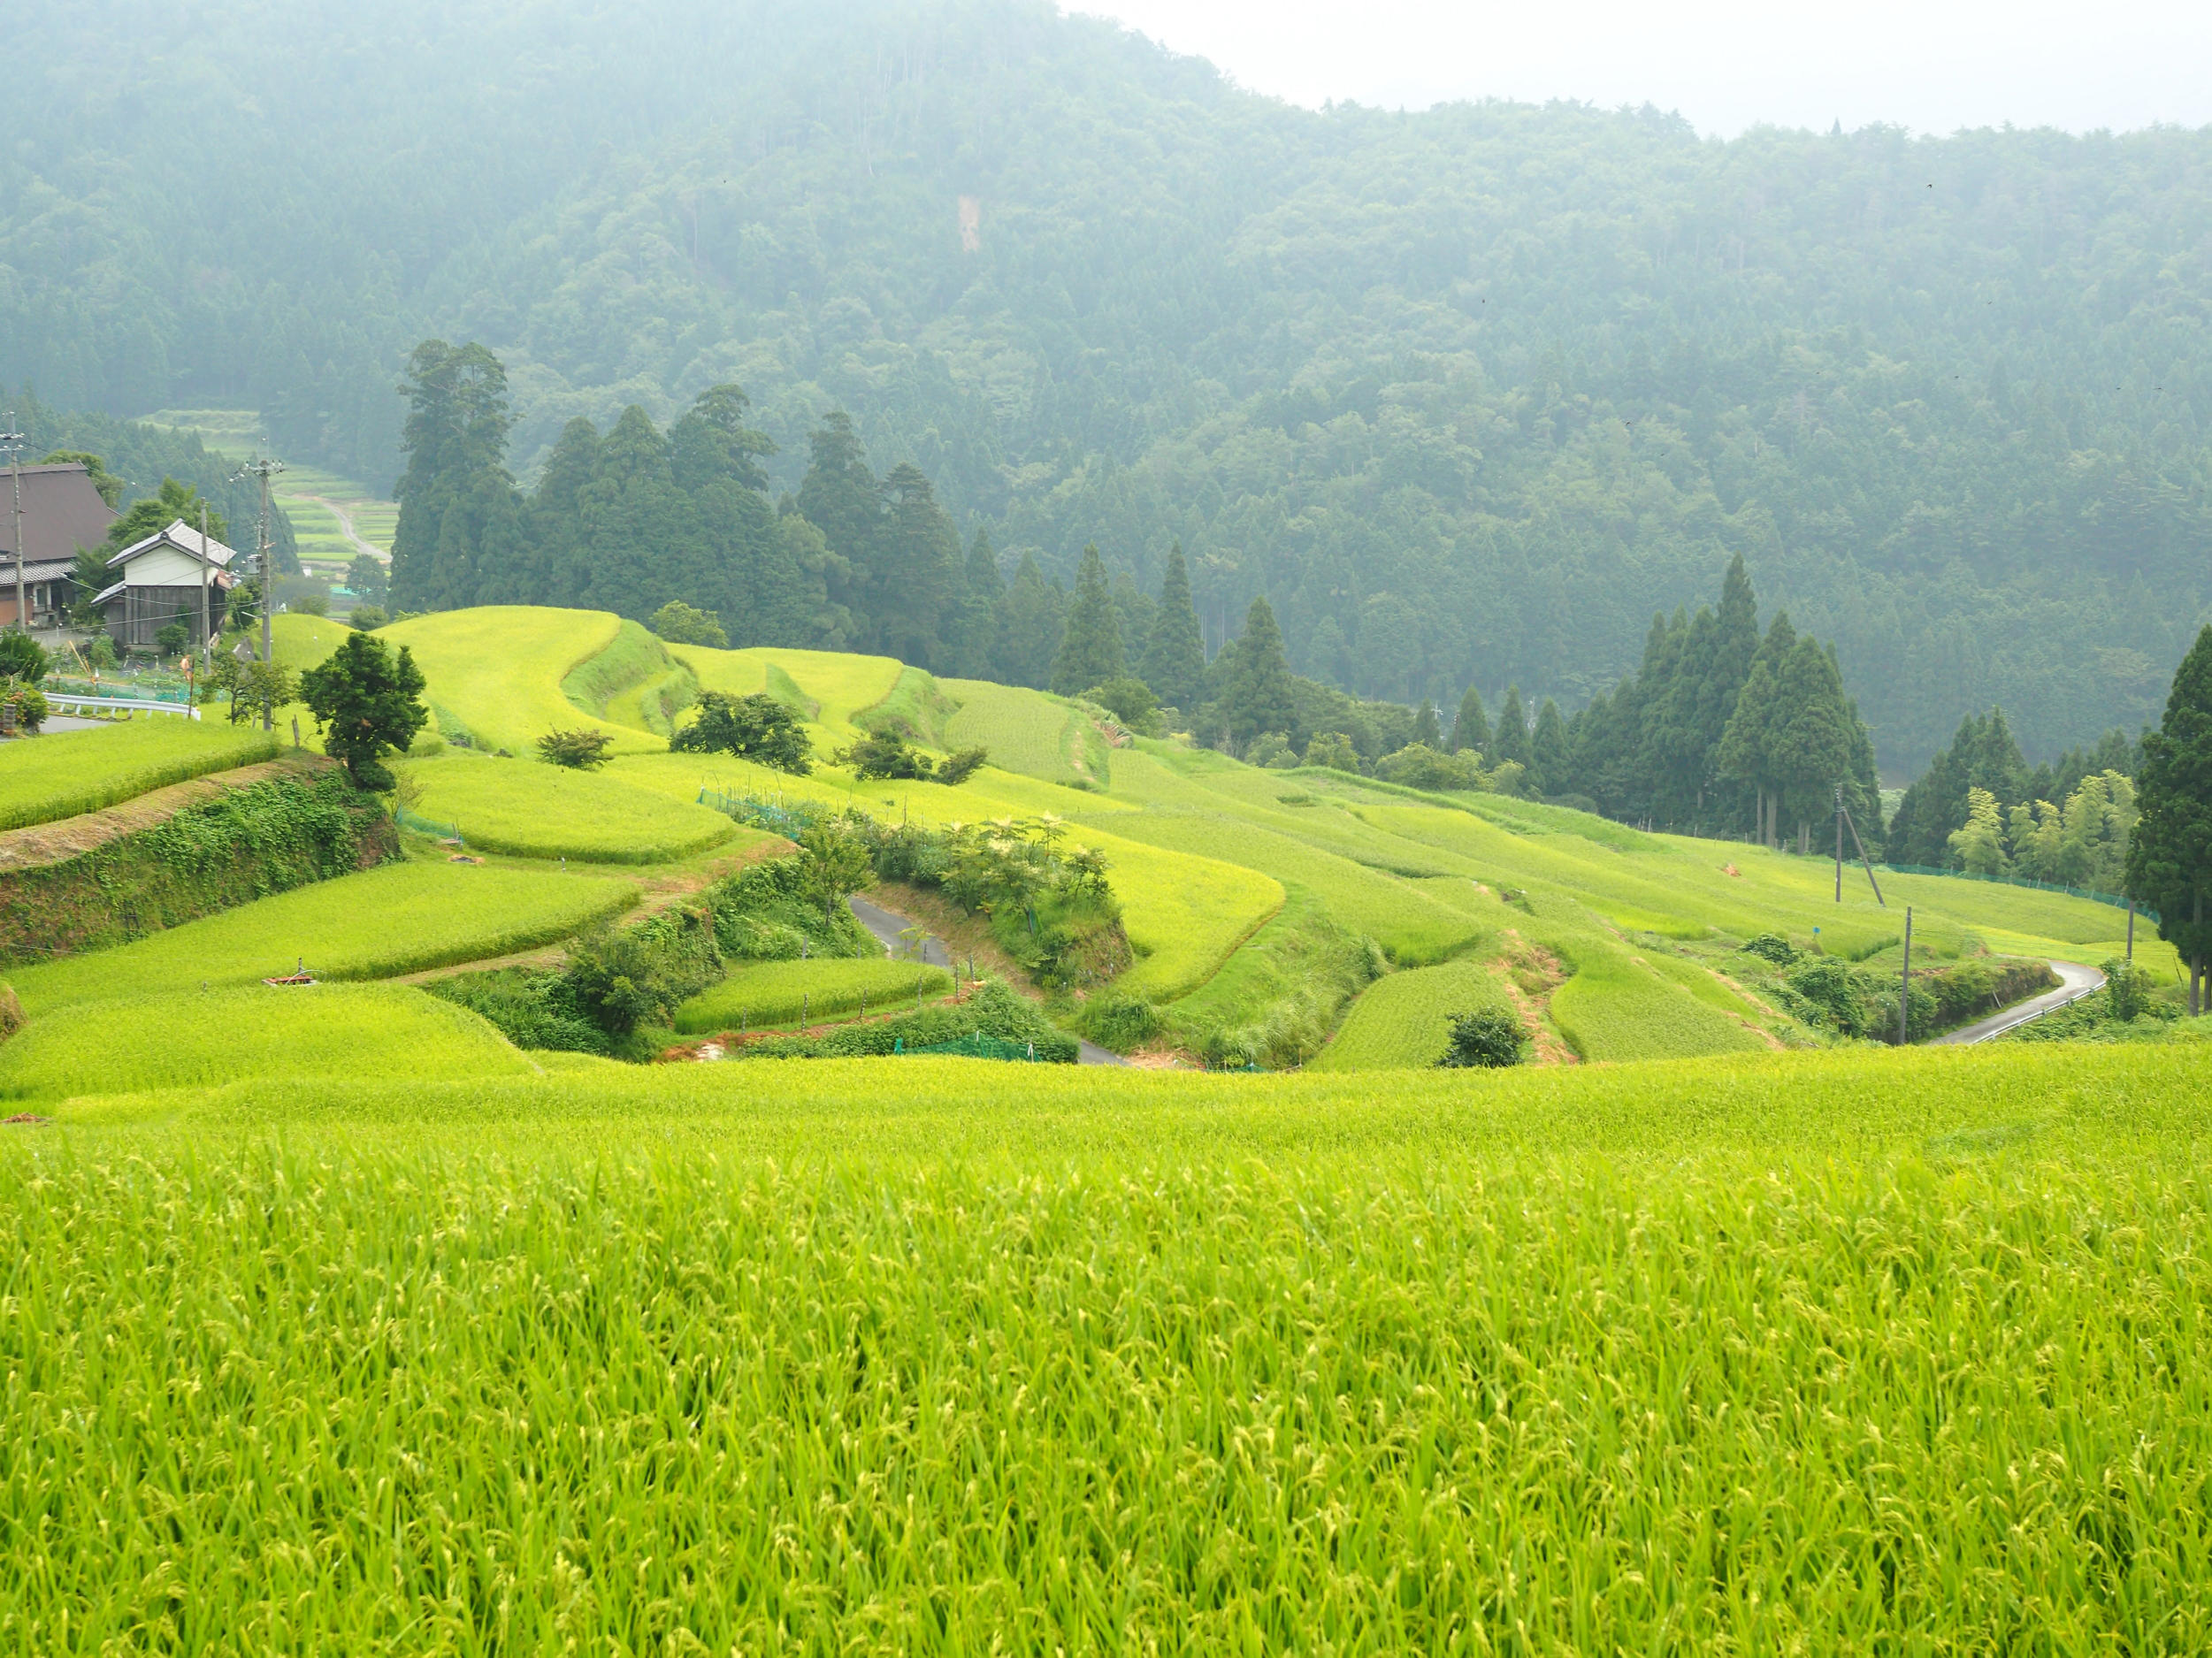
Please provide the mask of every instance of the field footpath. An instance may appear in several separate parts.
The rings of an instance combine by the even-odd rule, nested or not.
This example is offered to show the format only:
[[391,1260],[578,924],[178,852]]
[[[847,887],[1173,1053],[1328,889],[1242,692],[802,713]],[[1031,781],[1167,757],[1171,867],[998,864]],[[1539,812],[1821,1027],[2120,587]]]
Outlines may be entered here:
[[2107,981],[2103,973],[2079,963],[2051,959],[2047,963],[2062,981],[2061,988],[2034,996],[1973,1023],[1934,1037],[1927,1045],[1968,1045],[1989,1040],[2074,1002],[2104,987]]
[[274,777],[311,776],[334,768],[339,762],[303,750],[274,760],[210,774],[154,790],[116,806],[68,818],[0,832],[0,876],[65,862],[137,832],[157,827],[183,811],[228,792]]

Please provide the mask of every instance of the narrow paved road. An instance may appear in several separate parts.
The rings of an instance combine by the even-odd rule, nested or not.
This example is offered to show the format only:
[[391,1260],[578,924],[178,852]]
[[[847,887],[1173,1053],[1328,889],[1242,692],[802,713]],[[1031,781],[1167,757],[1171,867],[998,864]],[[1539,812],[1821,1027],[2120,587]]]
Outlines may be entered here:
[[2044,1014],[2068,1005],[2103,987],[2106,982],[2102,973],[2081,964],[2053,959],[2048,964],[2063,981],[2061,988],[2026,1000],[1981,1020],[1934,1038],[1931,1045],[1964,1045],[1987,1041]]
[[[903,954],[907,947],[903,933],[917,925],[908,918],[856,894],[846,899],[851,913],[894,955]],[[922,944],[922,959],[924,964],[953,971],[953,962],[946,945],[938,937],[924,933]],[[1079,1062],[1087,1065],[1123,1066],[1128,1062],[1110,1051],[1079,1037]]]

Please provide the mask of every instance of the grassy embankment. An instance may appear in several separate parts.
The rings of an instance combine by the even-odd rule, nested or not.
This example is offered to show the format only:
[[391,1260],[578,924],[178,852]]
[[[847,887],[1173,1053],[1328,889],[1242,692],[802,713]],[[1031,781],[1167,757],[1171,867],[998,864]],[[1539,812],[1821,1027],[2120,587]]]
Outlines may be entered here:
[[0,1618],[27,1647],[175,1645],[484,1647],[917,1649],[1164,1647],[1182,1650],[2005,1650],[2193,1651],[2212,1639],[2212,1546],[2200,1498],[2212,1458],[2205,1349],[2212,1226],[2201,1179],[2212,1047],[2118,1051],[1850,1052],[1519,1073],[1226,1078],[927,1060],[782,1067],[768,1096],[751,1066],[409,1079],[340,1075],[68,1104],[61,1125],[0,1144],[0,1219],[16,1316],[0,1323],[0,1369],[17,1379],[8,1486],[40,1527],[9,1542]]

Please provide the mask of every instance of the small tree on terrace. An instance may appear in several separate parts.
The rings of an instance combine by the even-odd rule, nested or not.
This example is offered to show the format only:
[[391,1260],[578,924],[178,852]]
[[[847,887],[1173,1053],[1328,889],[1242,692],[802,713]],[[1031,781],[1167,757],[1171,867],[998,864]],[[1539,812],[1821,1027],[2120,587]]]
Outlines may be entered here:
[[350,631],[330,658],[302,676],[301,691],[320,730],[327,731],[325,751],[343,760],[356,786],[379,791],[394,787],[393,775],[380,763],[383,753],[404,751],[429,718],[420,698],[427,682],[405,646],[394,652],[388,643],[372,633]]
[[708,691],[701,695],[697,720],[677,731],[670,745],[674,752],[724,753],[793,775],[807,776],[812,765],[812,742],[790,708],[763,692],[735,697]]
[[677,600],[671,600],[653,615],[649,623],[652,631],[666,642],[726,649],[729,640],[716,612],[697,608]]

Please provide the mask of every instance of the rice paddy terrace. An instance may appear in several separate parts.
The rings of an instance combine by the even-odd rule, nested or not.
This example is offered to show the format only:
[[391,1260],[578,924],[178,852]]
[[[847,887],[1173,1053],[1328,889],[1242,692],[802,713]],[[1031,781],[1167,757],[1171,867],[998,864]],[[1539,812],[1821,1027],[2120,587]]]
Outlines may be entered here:
[[[889,659],[671,646],[599,613],[483,609],[391,626],[426,669],[434,725],[406,761],[404,856],[82,953],[0,966],[0,1099],[27,1118],[2,1139],[0,1638],[24,1650],[1093,1651],[2199,1650],[2212,1640],[2205,1138],[2212,1045],[1873,1048],[1804,1020],[1751,940],[1894,972],[1908,902],[1917,962],[2102,959],[2121,948],[2121,913],[2060,894],[1885,874],[1886,906],[1821,860],[1657,835],[1498,796],[1421,796],[1336,772],[1267,770],[1122,732],[1079,702],[930,677]],[[716,807],[736,796],[919,822],[1054,820],[1104,858],[1131,951],[1119,979],[1045,1012],[1074,1025],[1091,1002],[1145,1009],[1133,1069],[923,1058],[644,1065],[516,1044],[423,976],[554,959],[590,928],[647,915],[791,847]],[[19,834],[268,758],[268,747],[214,723],[65,733],[0,747],[0,820]],[[961,786],[777,775],[668,749],[700,689],[777,696],[826,753],[891,721],[938,753],[981,742],[992,760]],[[730,1024],[852,1020],[871,999],[943,1005],[949,975],[915,962],[855,957],[746,962],[680,1011],[685,1044]],[[1534,1033],[1530,1063],[1500,1073],[1435,1070],[1450,1014],[1496,1006]],[[531,757],[554,726],[607,731],[611,761],[574,775]],[[280,618],[280,649],[296,667],[336,648],[339,624]],[[316,986],[264,986],[304,961]]]

